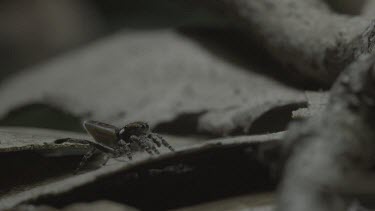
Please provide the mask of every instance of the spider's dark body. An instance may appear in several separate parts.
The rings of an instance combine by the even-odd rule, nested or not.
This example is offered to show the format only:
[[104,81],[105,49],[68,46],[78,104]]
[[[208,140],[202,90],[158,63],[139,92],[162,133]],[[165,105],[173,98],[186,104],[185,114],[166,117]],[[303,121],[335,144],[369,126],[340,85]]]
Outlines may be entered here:
[[95,142],[79,139],[68,138],[56,140],[55,143],[61,143],[68,142],[72,143],[89,144],[92,148],[83,158],[77,170],[78,171],[94,153],[98,150],[106,154],[106,159],[104,165],[110,157],[116,158],[126,155],[131,161],[133,153],[130,145],[135,145],[151,154],[160,154],[159,150],[156,147],[164,146],[168,148],[172,151],[174,151],[171,145],[168,144],[164,138],[157,134],[151,132],[147,123],[143,122],[135,122],[127,124],[121,129],[105,123],[90,120],[84,122],[83,125],[86,131],[94,138]]
[[118,133],[119,137],[123,140],[124,140],[129,143],[130,137],[133,135],[139,136],[141,135],[150,133],[150,130],[148,124],[144,122],[136,122],[128,124],[121,129]]

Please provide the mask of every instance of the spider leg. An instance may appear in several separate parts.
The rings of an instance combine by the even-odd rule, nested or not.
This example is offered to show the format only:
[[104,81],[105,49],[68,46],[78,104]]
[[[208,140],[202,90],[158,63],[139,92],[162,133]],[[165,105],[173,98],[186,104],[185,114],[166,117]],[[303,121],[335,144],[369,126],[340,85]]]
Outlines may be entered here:
[[175,150],[162,136],[158,134],[154,133],[152,134],[154,135],[160,140],[161,140],[162,145],[166,147],[171,151],[175,151]]
[[93,156],[97,149],[96,148],[92,148],[91,150],[84,155],[81,161],[75,171],[74,174],[77,174],[87,162],[89,158]]
[[127,156],[129,160],[132,160],[132,152],[130,146],[129,148],[129,143],[127,143],[122,140],[120,140],[119,143],[120,146],[119,151],[119,156],[122,156],[120,155],[125,154]]
[[66,138],[62,139],[59,139],[55,140],[56,145],[57,144],[68,143],[74,143],[88,145],[91,147],[91,150],[85,154],[76,170],[75,170],[74,174],[77,174],[81,169],[87,162],[88,159],[98,150],[106,154],[104,155],[106,156],[103,164],[101,165],[105,165],[108,161],[109,159],[109,155],[114,156],[116,155],[116,151],[112,148],[101,144],[96,142],[91,141],[82,139]]
[[106,154],[104,156],[104,160],[102,164],[101,163],[102,166],[106,165],[106,164],[108,161],[110,157]]
[[147,136],[141,136],[141,139],[145,140],[145,143],[149,145],[149,146],[156,154],[160,154],[160,152],[155,146],[154,141],[153,143],[152,138],[150,138]]
[[153,155],[153,153],[149,146],[145,140],[138,137],[134,135],[133,134],[130,138],[130,140],[135,142],[139,144],[139,146],[151,155]]
[[153,141],[153,143],[154,143],[159,147],[161,147],[161,143],[155,136],[155,134],[154,136],[151,132],[150,135],[149,133],[147,137]]

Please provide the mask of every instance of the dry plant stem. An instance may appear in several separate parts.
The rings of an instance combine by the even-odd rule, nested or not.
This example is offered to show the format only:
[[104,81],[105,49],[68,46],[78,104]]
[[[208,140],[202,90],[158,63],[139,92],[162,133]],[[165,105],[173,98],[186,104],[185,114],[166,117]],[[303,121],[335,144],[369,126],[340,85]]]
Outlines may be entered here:
[[371,170],[375,163],[375,60],[375,56],[367,55],[359,57],[357,62],[348,67],[340,76],[332,89],[329,104],[323,113],[302,123],[292,125],[285,139],[286,143],[285,151],[287,158],[282,182],[279,190],[277,211],[327,211],[346,210],[349,202],[356,196],[375,193],[375,172]]
[[353,17],[337,14],[331,11],[323,1],[317,0],[213,0],[218,7],[226,13],[234,18],[246,29],[250,30],[252,34],[261,39],[265,47],[273,56],[287,67],[287,69],[304,77],[309,78],[328,85],[332,83],[340,72],[344,68],[356,61],[359,56],[372,50],[374,44],[375,28],[374,22],[363,17]]

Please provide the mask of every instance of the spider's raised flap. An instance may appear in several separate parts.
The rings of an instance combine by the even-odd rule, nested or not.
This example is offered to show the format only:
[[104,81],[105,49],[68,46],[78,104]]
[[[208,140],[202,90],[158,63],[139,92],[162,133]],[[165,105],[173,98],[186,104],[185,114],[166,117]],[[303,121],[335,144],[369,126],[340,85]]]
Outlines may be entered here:
[[83,125],[86,130],[94,139],[96,141],[99,143],[109,146],[114,146],[117,144],[118,138],[118,133],[119,129],[115,126],[100,122],[96,121],[89,120],[85,121],[84,121]]

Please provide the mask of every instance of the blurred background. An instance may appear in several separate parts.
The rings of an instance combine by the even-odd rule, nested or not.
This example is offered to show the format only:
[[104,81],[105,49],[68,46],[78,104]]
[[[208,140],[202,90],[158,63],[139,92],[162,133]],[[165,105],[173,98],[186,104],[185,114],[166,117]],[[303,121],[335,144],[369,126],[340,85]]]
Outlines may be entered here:
[[216,25],[221,23],[220,18],[207,10],[186,1],[181,0],[171,1],[165,0],[155,1],[141,0],[133,1],[127,0],[123,1],[77,0],[50,1],[46,0],[0,0],[0,64],[1,68],[0,73],[2,79],[6,76],[15,72],[57,56],[84,45],[88,45],[98,39],[110,35],[123,28],[160,28],[205,25]]
[[[139,0],[135,1],[127,0],[120,1],[112,0],[107,1],[93,0],[67,0],[59,1],[37,0],[0,0],[0,79],[17,71],[47,60],[50,58],[80,47],[124,28],[160,28],[175,27],[204,26],[212,27],[230,25],[222,15],[216,14],[206,7],[191,0],[176,0],[172,1],[166,0]],[[331,7],[337,11],[348,14],[359,14],[367,0],[326,0]]]
[[[207,0],[203,3],[192,0],[139,0],[135,1],[127,0],[110,0],[106,1],[94,0],[63,0],[59,1],[39,0],[0,0],[0,83],[6,78],[28,70],[40,64],[46,63],[52,59],[62,57],[77,49],[83,48],[125,29],[162,29],[167,28],[178,29],[192,37],[212,49],[218,50],[220,54],[229,54],[230,60],[234,60],[242,66],[246,66],[250,63],[257,63],[261,67],[271,66],[271,68],[262,68],[262,74],[272,75],[285,84],[294,85],[283,71],[266,73],[266,69],[275,70],[273,61],[266,53],[262,52],[262,48],[236,28],[236,22],[229,19],[223,14],[210,7]],[[44,106],[35,105],[12,113],[0,121],[0,125],[44,127],[82,131],[79,119]],[[369,8],[374,8],[364,5],[374,5],[372,0],[326,0],[329,6],[334,10],[342,14],[357,15]],[[309,82],[303,82],[304,87]],[[367,15],[372,13],[366,10]],[[296,86],[301,88],[300,84]]]

